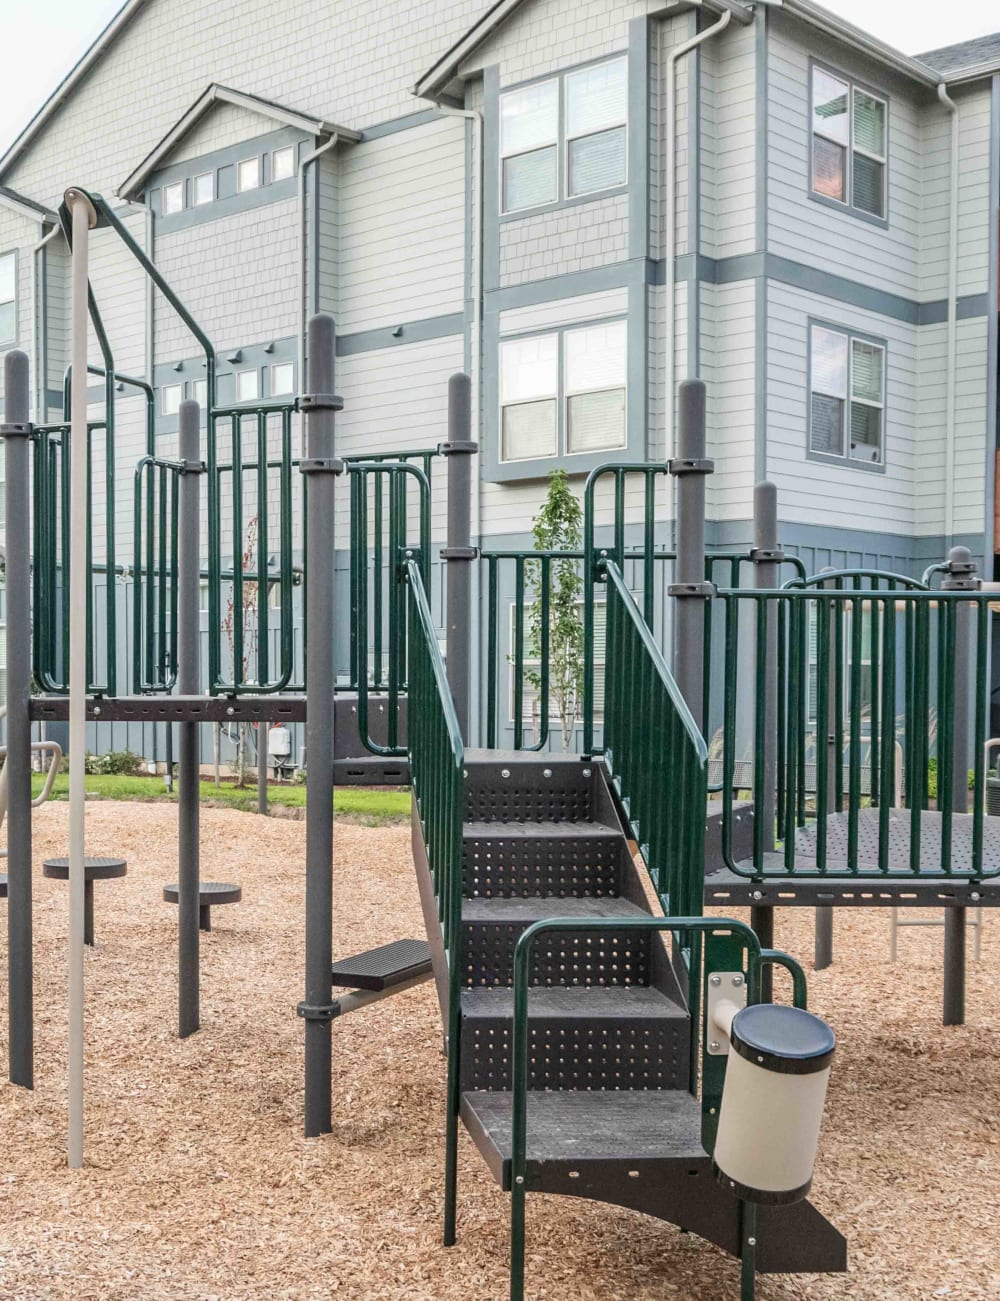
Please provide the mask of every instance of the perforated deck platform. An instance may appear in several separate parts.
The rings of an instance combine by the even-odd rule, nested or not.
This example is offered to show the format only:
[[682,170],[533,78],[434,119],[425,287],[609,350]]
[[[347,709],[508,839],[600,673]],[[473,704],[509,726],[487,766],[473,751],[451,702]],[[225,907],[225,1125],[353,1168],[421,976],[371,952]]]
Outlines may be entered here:
[[[1000,877],[969,880],[972,868],[973,816],[956,813],[951,820],[951,877],[941,875],[942,814],[933,810],[922,812],[920,830],[920,872],[911,871],[911,818],[907,809],[891,809],[889,820],[888,872],[879,872],[879,809],[862,809],[858,816],[858,870],[854,876],[820,875],[816,865],[817,830],[814,823],[800,830],[796,837],[794,871],[787,873],[783,851],[765,854],[763,876],[753,880],[753,860],[740,862],[741,874],[725,869],[706,875],[704,902],[719,906],[736,905],[810,906],[828,904],[840,906],[1000,906]],[[847,872],[848,814],[838,813],[827,818],[827,872]],[[983,872],[1000,872],[1000,818],[985,817],[983,835]]]
[[402,983],[431,973],[431,959],[429,946],[425,940],[402,939],[334,963],[331,970],[331,982],[333,986],[362,990],[381,991]]

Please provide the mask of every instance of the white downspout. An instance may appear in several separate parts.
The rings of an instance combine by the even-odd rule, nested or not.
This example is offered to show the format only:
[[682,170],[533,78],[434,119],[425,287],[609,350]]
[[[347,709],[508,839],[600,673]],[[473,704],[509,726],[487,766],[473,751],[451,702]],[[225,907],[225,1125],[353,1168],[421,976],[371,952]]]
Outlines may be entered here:
[[42,300],[39,269],[40,257],[47,244],[62,233],[61,227],[57,224],[32,247],[31,296],[33,350],[35,361],[35,419],[37,423],[46,423],[48,419],[47,387],[48,383],[48,360],[43,348],[44,330],[44,321],[47,311],[47,304]]
[[308,250],[307,227],[307,189],[306,185],[307,169],[324,154],[335,147],[339,141],[339,134],[334,132],[328,141],[304,157],[300,162],[298,180],[299,222],[299,300],[298,359],[297,384],[300,391],[304,391],[305,377],[305,349],[306,327],[309,313],[308,294],[308,272],[307,268]]
[[[471,422],[473,439],[480,443],[482,426],[482,396],[481,371],[483,304],[483,253],[484,115],[479,109],[461,109],[436,102],[437,109],[445,115],[464,119],[473,123],[474,134],[471,271],[471,291],[473,315],[470,344],[470,373],[472,401]],[[482,528],[482,479],[480,446],[479,464],[473,477],[472,526],[472,544],[477,547],[481,546]],[[480,621],[473,618],[471,655],[477,686],[481,662],[481,634]],[[470,732],[473,737],[479,736],[481,692],[477,689],[473,694],[470,712]],[[472,610],[479,610],[480,588],[480,567],[477,563],[473,568],[472,595]]]
[[957,329],[959,190],[959,120],[958,107],[949,95],[945,82],[937,86],[938,98],[951,115],[950,187],[948,251],[948,304],[946,360],[946,406],[944,531],[946,547],[953,544],[954,520],[955,439],[956,370],[957,358]]
[[717,22],[671,50],[667,56],[666,86],[667,121],[666,126],[665,191],[665,315],[666,319],[665,368],[665,416],[666,454],[668,458],[674,455],[675,435],[675,296],[676,284],[675,261],[676,229],[676,74],[679,60],[714,36],[721,33],[730,23],[732,15],[727,9]]

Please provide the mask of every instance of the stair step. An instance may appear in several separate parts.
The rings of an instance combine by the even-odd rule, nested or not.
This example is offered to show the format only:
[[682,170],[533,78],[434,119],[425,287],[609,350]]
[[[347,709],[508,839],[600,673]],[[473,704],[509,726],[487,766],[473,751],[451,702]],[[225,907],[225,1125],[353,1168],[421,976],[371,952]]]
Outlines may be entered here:
[[[649,915],[644,909],[624,898],[472,898],[463,902],[463,982],[467,987],[511,985],[514,948],[521,933],[533,922],[546,919],[579,917],[626,918]],[[597,931],[561,931],[536,941],[532,951],[531,982],[540,986],[645,985],[649,984],[650,931],[617,931],[611,927]]]
[[[622,987],[545,988],[532,991],[529,1000],[529,1087],[536,1089],[661,1089],[687,1086],[689,1053],[689,1020],[684,1009],[658,989],[640,986]],[[461,996],[462,1020],[461,1089],[502,1090],[510,1088],[511,1040],[513,1021],[513,993],[509,988],[464,990]]]
[[402,939],[333,963],[331,971],[331,982],[333,986],[373,991],[380,991],[431,972],[431,956],[429,946],[425,940]]
[[[628,1177],[648,1177],[665,1164],[705,1162],[706,1154],[701,1143],[701,1107],[686,1090],[529,1092],[527,1127],[528,1186],[538,1186],[539,1176],[544,1175],[546,1189],[553,1191],[562,1183],[562,1191],[573,1194],[575,1179],[587,1180],[596,1174],[613,1179],[620,1170]],[[505,1190],[510,1188],[512,1094],[508,1092],[472,1092],[462,1093],[460,1114],[495,1178]]]
[[463,835],[463,889],[466,897],[523,896],[608,896],[618,894],[627,845],[619,828],[586,819],[574,822],[541,822],[533,820],[515,823],[475,821],[466,823]]
[[557,821],[562,823],[591,820],[596,806],[603,815],[606,806],[595,789],[597,767],[574,756],[557,756],[516,751],[509,752],[473,749],[466,751],[466,815],[469,820],[511,823],[530,821]]

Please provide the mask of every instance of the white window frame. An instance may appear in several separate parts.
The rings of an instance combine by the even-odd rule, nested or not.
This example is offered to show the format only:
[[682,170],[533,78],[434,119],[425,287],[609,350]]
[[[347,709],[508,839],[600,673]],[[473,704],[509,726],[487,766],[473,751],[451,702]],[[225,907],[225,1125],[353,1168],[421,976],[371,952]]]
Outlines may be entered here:
[[[258,367],[250,367],[235,372],[235,396],[237,404],[259,402],[261,398],[260,372]],[[255,393],[250,397],[244,397],[240,395],[240,382],[243,376],[254,375]]]
[[9,346],[17,342],[18,334],[18,280],[19,264],[17,250],[9,250],[0,254],[0,263],[9,259],[13,268],[12,272],[13,292],[12,297],[3,299],[0,306],[13,305],[13,319],[12,332],[9,337],[0,337],[0,346]]
[[[503,414],[505,408],[523,404],[517,401],[503,402],[502,381],[499,393],[497,433],[497,457],[499,465],[516,465],[537,460],[557,463],[568,459],[571,466],[574,458],[593,456],[626,449],[628,445],[629,354],[628,319],[625,315],[595,320],[567,323],[553,329],[509,335],[500,339],[499,348],[522,339],[556,336],[558,340],[556,363],[556,451],[552,454],[515,458],[503,456]],[[593,388],[568,388],[565,339],[567,335],[599,327],[622,325],[625,332],[624,382],[620,385],[611,384]],[[625,416],[622,441],[616,445],[573,452],[569,450],[569,401],[571,397],[584,396],[592,393],[615,392],[620,389],[624,392]],[[533,399],[524,399],[523,402],[549,400],[541,397]]]
[[[237,193],[249,193],[262,187],[263,180],[262,175],[261,159],[259,155],[239,160],[236,165],[236,187]],[[256,167],[256,182],[252,185],[243,185],[242,180],[242,169],[253,163]]]
[[[186,184],[184,180],[162,184],[161,190],[160,211],[162,216],[176,216],[186,209]],[[167,202],[167,192],[180,193],[180,203],[178,207],[168,209]]]
[[[183,384],[178,382],[161,385],[161,414],[167,417],[173,417],[178,415],[180,406],[184,399]],[[177,408],[172,410],[168,408],[167,394],[177,391]]]
[[[842,209],[862,219],[888,225],[890,101],[887,96],[843,73],[820,63],[810,64],[809,81],[809,192],[812,197]],[[848,138],[846,145],[825,134],[815,126],[815,75],[817,70],[847,86]],[[818,135],[845,150],[844,200],[825,194],[815,188],[814,137]],[[856,145],[855,128],[855,96],[859,93],[882,105],[884,110],[884,152],[882,156]],[[882,211],[874,214],[854,204],[854,175],[853,161],[855,152],[882,166]]]
[[192,399],[198,402],[201,412],[204,413],[208,405],[208,382],[206,378],[192,381],[192,389],[191,393]]
[[[562,367],[562,352],[561,335],[559,331],[543,331],[525,335],[514,335],[500,341],[500,374],[498,440],[499,461],[503,464],[513,465],[535,460],[556,461],[559,457],[561,442],[560,422],[561,416],[560,390]],[[502,357],[504,346],[528,339],[543,338],[551,335],[557,337],[554,383],[552,391],[529,398],[521,398],[503,401],[503,364]],[[525,457],[504,457],[504,413],[506,409],[549,401],[553,403],[555,419],[555,447],[553,452]]]
[[[295,388],[295,363],[290,361],[272,363],[269,368],[269,396],[286,396],[294,394]],[[290,385],[287,389],[277,390],[275,386],[275,371],[286,367],[290,370]]]
[[[883,470],[886,464],[887,446],[886,420],[888,373],[888,346],[886,341],[846,327],[811,319],[808,322],[808,349],[807,400],[808,404],[807,453],[809,457],[870,470]],[[812,364],[813,352],[813,332],[818,328],[847,339],[847,364],[846,393],[841,432],[841,451],[837,453],[814,448],[812,403],[814,392],[822,396],[835,396],[813,388]],[[853,390],[855,342],[878,349],[882,355],[882,392],[881,401],[855,397]],[[881,415],[880,425],[879,456],[877,460],[867,460],[851,455],[851,408],[855,404],[879,411]]]
[[[280,146],[272,150],[270,156],[270,166],[271,172],[270,179],[273,184],[276,181],[292,179],[296,176],[297,168],[296,146],[292,144],[290,145]],[[279,154],[287,154],[291,155],[292,165],[291,171],[287,177],[276,178],[275,173],[275,160]]]
[[[201,207],[213,202],[217,197],[217,183],[215,171],[212,170],[195,175],[191,181],[191,207]],[[198,199],[198,182],[207,179],[211,182],[211,195],[207,198]]]
[[[498,111],[499,165],[499,204],[501,216],[514,216],[551,208],[566,202],[577,202],[619,190],[628,184],[629,169],[628,60],[626,55],[618,54],[591,65],[569,69],[550,78],[540,79],[536,82],[512,86],[502,91],[500,96],[501,106]],[[624,119],[595,131],[582,132],[570,137],[568,133],[567,82],[574,74],[583,72],[597,65],[620,63],[624,65],[626,89],[626,107]],[[543,85],[557,82],[558,117],[555,137],[550,141],[533,145],[529,148],[504,151],[502,135],[502,101],[505,95],[515,94],[531,85]],[[623,181],[614,185],[570,195],[569,188],[569,145],[571,140],[581,139],[622,127],[625,134],[625,172]],[[504,201],[504,162],[508,159],[539,151],[554,146],[556,150],[556,195],[552,200],[526,208],[506,208]]]
[[[563,192],[565,199],[577,200],[619,189],[628,184],[629,168],[628,67],[626,56],[603,60],[602,64],[620,63],[624,65],[625,81],[625,112],[623,118],[594,130],[569,134],[569,84],[574,76],[590,70],[594,65],[589,65],[583,68],[570,70],[562,76],[562,121],[564,139],[562,148]],[[624,176],[621,182],[594,190],[582,190],[571,194],[570,185],[570,162],[572,142],[619,129],[624,129]]]

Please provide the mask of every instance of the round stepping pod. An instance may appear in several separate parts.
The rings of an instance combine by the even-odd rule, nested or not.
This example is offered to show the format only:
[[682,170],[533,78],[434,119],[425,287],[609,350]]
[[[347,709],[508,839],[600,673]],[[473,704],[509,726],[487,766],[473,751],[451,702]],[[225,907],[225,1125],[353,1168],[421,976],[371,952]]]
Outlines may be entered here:
[[[127,874],[127,861],[121,858],[107,857],[87,857],[84,861],[85,878],[84,893],[84,942],[91,947],[94,943],[93,881],[120,878]],[[69,880],[69,857],[59,857],[43,860],[43,875],[49,879]]]
[[[239,885],[229,883],[201,882],[199,888],[199,928],[208,933],[211,929],[211,907],[216,906],[239,903],[242,897],[242,891]],[[179,888],[176,882],[163,887],[163,900],[169,903],[179,903]]]

